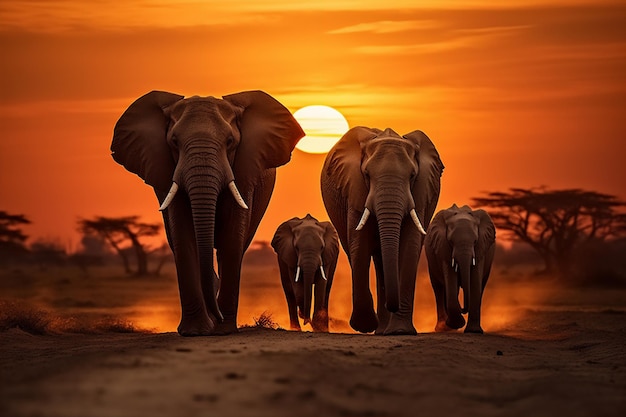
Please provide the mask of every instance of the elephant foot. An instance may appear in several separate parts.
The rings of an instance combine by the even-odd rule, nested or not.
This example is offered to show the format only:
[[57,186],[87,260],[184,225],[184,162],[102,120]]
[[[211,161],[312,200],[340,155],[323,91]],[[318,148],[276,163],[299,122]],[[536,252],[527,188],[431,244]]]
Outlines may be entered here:
[[217,335],[226,335],[234,333],[237,333],[238,331],[237,325],[235,320],[226,320],[226,318],[223,322],[219,323],[215,326],[215,329],[214,334]]
[[207,316],[203,317],[194,317],[190,318],[186,317],[182,319],[177,329],[178,333],[182,336],[190,337],[197,336],[206,336],[214,334],[215,330],[215,325],[213,321]]
[[413,325],[411,320],[408,320],[397,317],[395,314],[392,314],[389,323],[385,329],[381,334],[386,336],[393,335],[417,335],[417,332]]
[[465,320],[461,314],[457,314],[459,315],[449,315],[445,323],[449,328],[454,329],[458,329],[462,328],[465,324]]
[[354,310],[351,316],[350,320],[350,324],[353,329],[359,332],[364,333],[369,333],[375,331],[378,325],[378,320],[373,308],[370,308],[359,311]]
[[453,328],[452,328],[447,325],[445,320],[441,320],[443,321],[438,321],[435,327],[435,332],[448,332],[458,330]]
[[468,333],[483,334],[484,332],[480,324],[468,324],[466,328],[464,329],[464,333]]
[[326,311],[323,310],[315,313],[311,322],[311,325],[315,333],[316,332],[329,332],[329,327],[328,323],[329,323],[328,315]]
[[290,330],[295,331],[301,331],[301,327],[298,321],[296,319],[295,323],[294,321],[290,321]]

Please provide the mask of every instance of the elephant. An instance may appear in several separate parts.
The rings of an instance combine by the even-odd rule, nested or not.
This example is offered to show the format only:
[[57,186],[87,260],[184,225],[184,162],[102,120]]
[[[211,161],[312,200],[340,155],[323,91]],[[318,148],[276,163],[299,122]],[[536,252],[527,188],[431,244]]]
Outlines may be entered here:
[[[455,204],[447,209],[439,211],[432,220],[427,232],[425,247],[431,283],[435,295],[437,310],[437,318],[436,331],[459,329],[466,324],[462,314],[469,314],[465,333],[484,333],[480,324],[482,296],[490,274],[496,246],[495,241],[496,232],[494,224],[488,213],[481,209],[473,210],[467,205],[459,207]],[[461,309],[459,301],[459,288],[463,289],[463,308]]]
[[[425,230],[435,210],[439,197],[441,176],[444,166],[433,143],[422,131],[417,130],[402,136],[389,128],[383,130],[358,125],[346,132],[328,153],[321,172],[321,188],[323,200],[331,221],[337,230],[341,244],[350,262],[352,277],[352,311],[350,322],[352,328],[362,333],[391,334],[417,334],[412,321],[415,284],[420,251],[423,244]],[[372,259],[376,270],[377,306],[375,311],[369,284],[370,264]]]
[[[289,162],[293,148],[304,134],[299,124],[282,104],[263,91],[245,91],[221,97],[187,97],[163,91],[151,91],[133,102],[116,122],[111,147],[113,159],[153,187],[162,212],[167,239],[175,259],[181,307],[181,319],[177,330],[180,335],[189,336],[233,333],[237,331],[237,314],[242,258],[268,206],[275,182],[275,168]],[[214,249],[217,257],[218,274],[214,268]]]
[[[328,332],[329,326],[328,303],[339,252],[339,244],[336,231],[330,222],[320,222],[309,214],[302,218],[295,217],[282,223],[277,229],[271,243],[277,255],[282,284],[288,306],[290,321],[290,329],[301,330],[297,311],[306,324],[310,323],[315,332]],[[313,285],[315,295],[313,319],[311,321],[311,301],[313,293]]]

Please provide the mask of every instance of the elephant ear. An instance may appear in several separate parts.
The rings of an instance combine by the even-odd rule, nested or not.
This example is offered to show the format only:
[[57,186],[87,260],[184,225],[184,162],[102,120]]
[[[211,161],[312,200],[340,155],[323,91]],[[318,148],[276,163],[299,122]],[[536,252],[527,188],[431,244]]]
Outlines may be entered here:
[[476,246],[477,246],[476,253],[484,253],[494,244],[495,240],[496,233],[495,226],[490,216],[486,211],[481,209],[477,209],[472,212],[472,215],[480,220],[479,227],[479,234]]
[[111,148],[113,159],[129,171],[138,175],[148,184],[158,190],[167,192],[171,186],[175,163],[166,140],[169,119],[164,113],[165,108],[184,98],[183,96],[161,91],[153,91],[135,100],[122,115],[115,126]]
[[302,219],[295,217],[282,223],[277,229],[271,242],[271,246],[273,247],[279,258],[281,260],[289,265],[297,265],[297,257],[294,248],[293,240],[294,236],[292,229],[293,225]]
[[325,249],[322,258],[324,265],[334,265],[336,264],[339,252],[339,245],[338,236],[334,227],[330,222],[318,222],[325,230],[323,238],[325,243]]
[[304,136],[304,132],[289,110],[267,93],[260,91],[247,91],[225,96],[222,98],[232,105],[239,108],[241,112],[238,122],[241,136],[241,141],[238,147],[233,166],[233,171],[238,185],[249,184],[255,184],[264,170],[284,165],[290,160],[292,151],[299,140]]
[[329,178],[333,178],[333,183],[338,189],[339,194],[347,198],[350,206],[354,209],[360,211],[364,209],[368,191],[361,169],[362,157],[362,146],[368,141],[378,136],[382,132],[378,129],[374,129],[362,126],[358,126],[348,130],[329,152],[325,164],[325,171]]
[[413,141],[419,149],[416,155],[418,166],[418,175],[412,189],[412,193],[416,206],[416,211],[419,217],[423,222],[425,227],[427,227],[434,213],[439,196],[441,181],[441,177],[444,167],[437,150],[431,140],[421,130],[417,130],[403,136],[406,138]]
[[425,243],[427,248],[431,248],[436,251],[440,248],[445,246],[441,245],[447,245],[447,228],[445,220],[446,214],[449,209],[439,211],[434,217],[430,223],[427,229],[427,233]]

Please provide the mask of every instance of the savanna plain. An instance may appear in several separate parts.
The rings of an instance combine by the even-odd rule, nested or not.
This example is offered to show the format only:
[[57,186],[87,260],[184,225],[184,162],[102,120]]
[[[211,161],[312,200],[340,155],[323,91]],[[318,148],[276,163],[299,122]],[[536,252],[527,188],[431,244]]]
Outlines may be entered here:
[[0,411],[1,416],[321,416],[425,416],[448,415],[491,416],[622,416],[626,407],[626,289],[610,287],[572,287],[536,273],[530,266],[505,267],[496,265],[485,291],[483,306],[483,336],[458,332],[434,333],[435,305],[424,256],[418,274],[414,319],[418,336],[381,336],[357,334],[348,325],[351,306],[349,268],[342,254],[330,299],[330,334],[286,331],[289,322],[275,257],[246,257],[240,294],[239,333],[226,336],[183,338],[175,332],[179,317],[178,293],[174,266],[168,263],[158,276],[136,277],[124,274],[119,266],[102,266],[83,270],[70,266],[42,267],[31,265],[0,270]]

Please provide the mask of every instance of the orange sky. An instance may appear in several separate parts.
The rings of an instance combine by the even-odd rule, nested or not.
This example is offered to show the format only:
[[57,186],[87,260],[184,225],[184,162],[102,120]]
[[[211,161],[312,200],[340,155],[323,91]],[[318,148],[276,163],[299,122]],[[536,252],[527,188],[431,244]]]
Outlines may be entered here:
[[[312,103],[333,106],[344,114],[351,126],[391,127],[402,134],[419,128],[427,133],[438,147],[446,168],[443,175],[440,209],[454,202],[463,204],[483,192],[544,185],[554,188],[580,187],[626,197],[626,144],[626,4],[593,0],[511,1],[502,6],[500,1],[282,1],[98,1],[21,1],[0,3],[0,109],[3,136],[0,140],[0,210],[25,214],[35,223],[26,229],[32,240],[40,237],[57,239],[75,249],[80,237],[74,232],[77,217],[140,215],[147,221],[162,221],[151,189],[111,160],[109,149],[114,123],[136,97],[156,88],[186,95],[221,95],[249,89],[265,89],[293,111]],[[268,241],[282,220],[308,213],[326,220],[319,189],[319,172],[324,157],[295,151],[290,164],[279,169],[274,196],[256,237]]]

